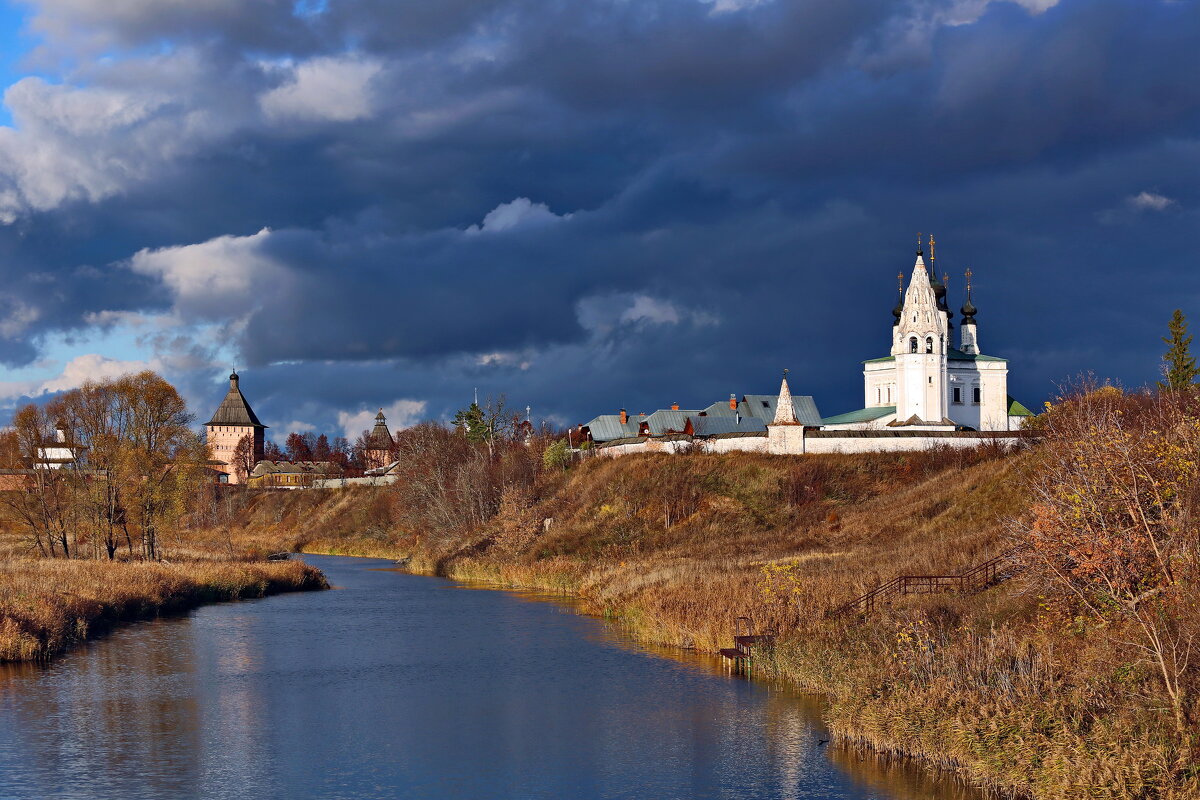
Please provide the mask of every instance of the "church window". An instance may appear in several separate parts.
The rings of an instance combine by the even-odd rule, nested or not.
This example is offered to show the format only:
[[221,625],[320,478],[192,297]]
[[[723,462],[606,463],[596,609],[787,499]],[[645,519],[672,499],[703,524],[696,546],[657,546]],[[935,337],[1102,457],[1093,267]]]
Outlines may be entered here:
[[918,353],[918,341],[916,337],[912,337],[910,340],[910,353]]
[[887,400],[890,405],[891,399],[891,386],[887,387]]
[[929,385],[933,383],[932,376],[929,376],[928,381]]
[[926,337],[926,348],[925,352],[928,354],[934,352],[933,347],[933,341],[932,337]]
[[981,403],[981,388],[977,386],[973,388],[973,403],[977,404]]
[[952,391],[953,393],[953,402],[957,404],[962,404],[961,387],[954,387]]
[[878,386],[876,389],[876,404],[880,403],[881,399],[881,390]]

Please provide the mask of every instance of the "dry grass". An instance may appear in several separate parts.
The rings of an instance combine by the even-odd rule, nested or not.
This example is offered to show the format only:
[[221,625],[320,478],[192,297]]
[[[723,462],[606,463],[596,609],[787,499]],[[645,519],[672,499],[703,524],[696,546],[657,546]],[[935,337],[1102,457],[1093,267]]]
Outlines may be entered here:
[[136,620],[183,611],[205,603],[255,597],[286,591],[328,588],[320,571],[299,562],[227,562],[209,561],[174,564],[161,563],[10,559],[0,562],[0,661],[46,660],[120,622]]

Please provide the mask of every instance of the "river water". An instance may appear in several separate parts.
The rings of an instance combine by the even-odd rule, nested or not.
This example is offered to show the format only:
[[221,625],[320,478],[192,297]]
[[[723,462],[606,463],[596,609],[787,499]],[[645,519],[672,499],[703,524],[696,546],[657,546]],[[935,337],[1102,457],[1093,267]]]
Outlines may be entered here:
[[971,800],[979,795],[953,781],[827,744],[815,702],[728,675],[714,659],[650,653],[628,644],[613,628],[561,605],[511,593],[467,589],[449,581],[394,572],[384,561],[307,556],[339,589],[204,607],[184,617],[130,625],[45,667],[0,665],[0,798],[149,798],[280,798],[561,798],[568,800],[599,798],[847,798]]

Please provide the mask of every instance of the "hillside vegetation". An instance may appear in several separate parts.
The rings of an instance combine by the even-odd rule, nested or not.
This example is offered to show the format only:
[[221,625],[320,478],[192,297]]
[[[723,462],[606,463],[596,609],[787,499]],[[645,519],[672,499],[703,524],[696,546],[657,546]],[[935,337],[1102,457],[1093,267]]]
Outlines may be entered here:
[[[410,478],[396,487],[238,495],[225,509],[231,538],[239,547],[404,557],[412,570],[574,594],[594,613],[618,618],[643,640],[711,651],[730,645],[734,616],[750,615],[760,629],[777,629],[782,641],[759,671],[829,697],[828,720],[836,734],[880,750],[919,756],[1009,794],[1045,798],[1200,797],[1196,763],[1195,631],[1195,537],[1191,523],[1200,440],[1194,397],[1158,398],[1103,389],[1062,404],[1042,420],[1042,443],[1010,454],[998,449],[851,456],[665,455],[595,458],[565,468],[551,442],[477,444],[433,425],[405,433]],[[977,595],[905,597],[866,616],[827,614],[841,603],[899,574],[956,574],[1015,545],[1023,545],[1025,569],[1017,578]]]

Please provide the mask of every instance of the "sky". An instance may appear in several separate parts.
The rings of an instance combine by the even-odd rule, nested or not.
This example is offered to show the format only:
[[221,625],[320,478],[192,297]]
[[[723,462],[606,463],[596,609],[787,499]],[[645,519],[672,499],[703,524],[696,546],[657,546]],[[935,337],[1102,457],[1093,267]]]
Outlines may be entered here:
[[1170,311],[1199,315],[1200,9],[1196,0],[860,0],[300,0],[0,0],[0,418],[88,380],[151,367],[177,384],[202,423],[219,403],[234,365],[252,405],[277,438],[293,430],[356,436],[382,406],[394,427],[450,416],[477,392],[563,426],[603,413],[703,407],[732,394],[774,393],[785,367],[794,393],[812,395],[826,416],[862,407],[861,360],[888,354],[897,274],[912,271],[917,232],[934,233],[955,309],[970,267],[982,351],[1009,359],[1009,393],[1033,408],[1083,372],[1137,387],[1158,379]]

